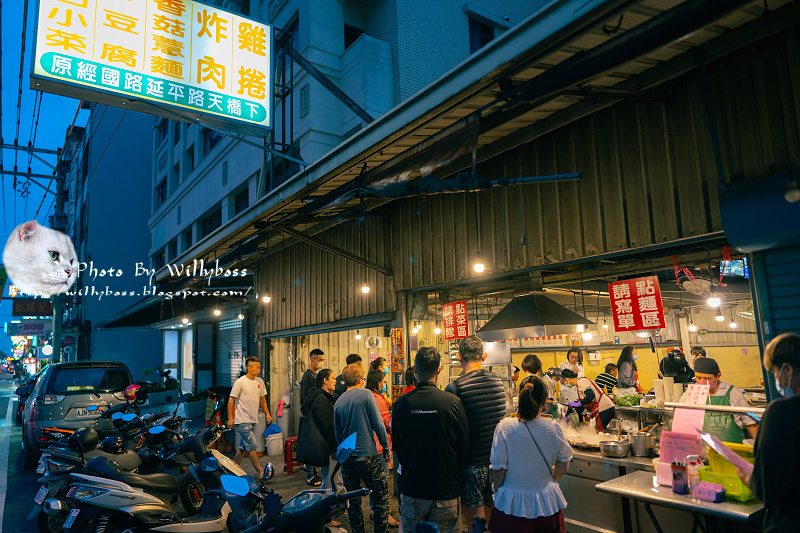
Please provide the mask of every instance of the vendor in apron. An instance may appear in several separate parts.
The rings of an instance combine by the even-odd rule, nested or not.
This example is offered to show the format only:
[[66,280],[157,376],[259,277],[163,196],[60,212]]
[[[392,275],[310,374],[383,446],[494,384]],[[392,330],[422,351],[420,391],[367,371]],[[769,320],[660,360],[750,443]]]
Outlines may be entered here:
[[[747,401],[739,389],[725,382],[720,381],[721,373],[717,362],[713,359],[706,357],[702,357],[695,360],[695,366],[694,370],[697,383],[709,385],[709,395],[706,403],[712,405],[750,407]],[[748,416],[709,411],[705,413],[703,431],[715,436],[724,442],[742,443],[745,436],[743,429],[750,438],[755,438],[757,431],[757,423]],[[685,401],[682,396],[681,401]]]
[[561,371],[565,382],[576,389],[578,396],[578,401],[585,411],[589,413],[588,418],[594,420],[597,431],[605,431],[609,423],[615,416],[615,405],[596,383],[585,377],[578,377],[576,372],[566,369]]

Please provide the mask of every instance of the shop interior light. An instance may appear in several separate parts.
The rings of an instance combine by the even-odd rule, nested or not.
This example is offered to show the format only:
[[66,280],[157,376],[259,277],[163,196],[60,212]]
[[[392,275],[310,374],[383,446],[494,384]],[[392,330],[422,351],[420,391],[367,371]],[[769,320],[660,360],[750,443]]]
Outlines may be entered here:
[[437,320],[433,331],[435,335],[437,335],[441,334],[441,329],[439,326],[438,320]]
[[641,338],[645,338],[648,337],[648,332],[644,331],[640,331],[642,332],[638,332],[636,335]]
[[184,324],[188,324],[189,322],[189,321],[188,317],[184,316],[182,320],[183,325]]
[[370,288],[368,284],[366,276],[365,278],[364,276],[362,288],[361,289],[362,293],[366,294],[370,292]]
[[718,309],[716,314],[715,316],[715,320],[718,322],[722,322],[724,319],[724,317],[719,309]]
[[266,291],[262,299],[264,303],[268,303],[271,301],[271,297],[269,295]]
[[413,323],[412,334],[417,334],[419,330],[419,325],[415,322]]
[[579,324],[576,326],[576,330],[579,334],[580,333],[584,332],[584,326],[583,324]]
[[707,301],[707,304],[712,307],[716,308],[720,306],[721,305],[721,301],[719,297],[717,297],[712,286],[710,290],[710,295]]
[[603,320],[603,326],[601,326],[605,329],[608,329],[608,325],[606,321],[606,317],[604,315]]
[[240,311],[238,315],[238,319],[241,320],[245,319],[244,318],[244,315],[242,311]]
[[192,322],[188,322],[187,325],[187,326],[191,326],[192,324]]
[[690,332],[694,332],[697,330],[697,326],[692,323],[690,323],[688,327],[688,329]]
[[729,327],[733,329],[737,328],[738,324],[735,322],[733,314],[733,308],[732,306],[730,311],[731,313],[731,320],[729,326]]
[[359,331],[358,329],[355,335],[355,339],[360,340],[362,337],[360,333],[360,329]]
[[215,307],[214,311],[213,312],[215,316],[219,316],[221,315],[221,311],[220,309]]
[[790,180],[787,185],[787,189],[784,196],[786,201],[790,203],[795,203],[800,201],[800,189],[798,189],[798,185],[796,180]]
[[593,336],[592,333],[588,332],[584,332],[582,335],[583,340],[588,341],[590,341],[591,340]]

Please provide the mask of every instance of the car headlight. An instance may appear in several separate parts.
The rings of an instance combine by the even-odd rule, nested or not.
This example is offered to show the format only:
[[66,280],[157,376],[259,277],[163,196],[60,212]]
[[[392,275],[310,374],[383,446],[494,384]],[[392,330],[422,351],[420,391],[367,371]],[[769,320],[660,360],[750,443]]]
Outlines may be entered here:
[[83,486],[73,486],[67,494],[67,497],[82,501],[90,499],[104,494],[108,492],[108,490]]

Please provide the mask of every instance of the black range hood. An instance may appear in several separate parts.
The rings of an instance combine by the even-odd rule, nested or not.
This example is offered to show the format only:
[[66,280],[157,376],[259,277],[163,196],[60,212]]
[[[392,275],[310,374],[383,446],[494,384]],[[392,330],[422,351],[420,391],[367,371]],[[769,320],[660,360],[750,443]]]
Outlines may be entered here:
[[532,294],[524,296],[515,297],[477,332],[477,336],[484,341],[494,341],[538,337],[575,332],[573,328],[579,324],[590,325],[594,323],[541,294]]

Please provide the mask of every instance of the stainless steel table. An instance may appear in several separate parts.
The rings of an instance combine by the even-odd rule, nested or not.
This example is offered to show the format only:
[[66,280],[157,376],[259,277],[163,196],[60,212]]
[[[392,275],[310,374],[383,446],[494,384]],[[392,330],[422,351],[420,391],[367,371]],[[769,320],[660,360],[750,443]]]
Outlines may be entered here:
[[[654,486],[653,474],[645,471],[639,471],[595,485],[596,490],[602,492],[636,500],[642,501],[657,531],[663,533],[661,527],[651,509],[651,504],[687,511],[694,516],[693,533],[699,528],[706,531],[700,521],[700,516],[713,516],[727,519],[747,522],[757,520],[764,509],[764,505],[756,500],[746,503],[740,503],[727,501],[720,503],[713,503],[701,501],[693,501],[689,495],[679,495],[672,492],[671,487],[661,486]],[[626,530],[631,532],[632,528],[626,526]]]

